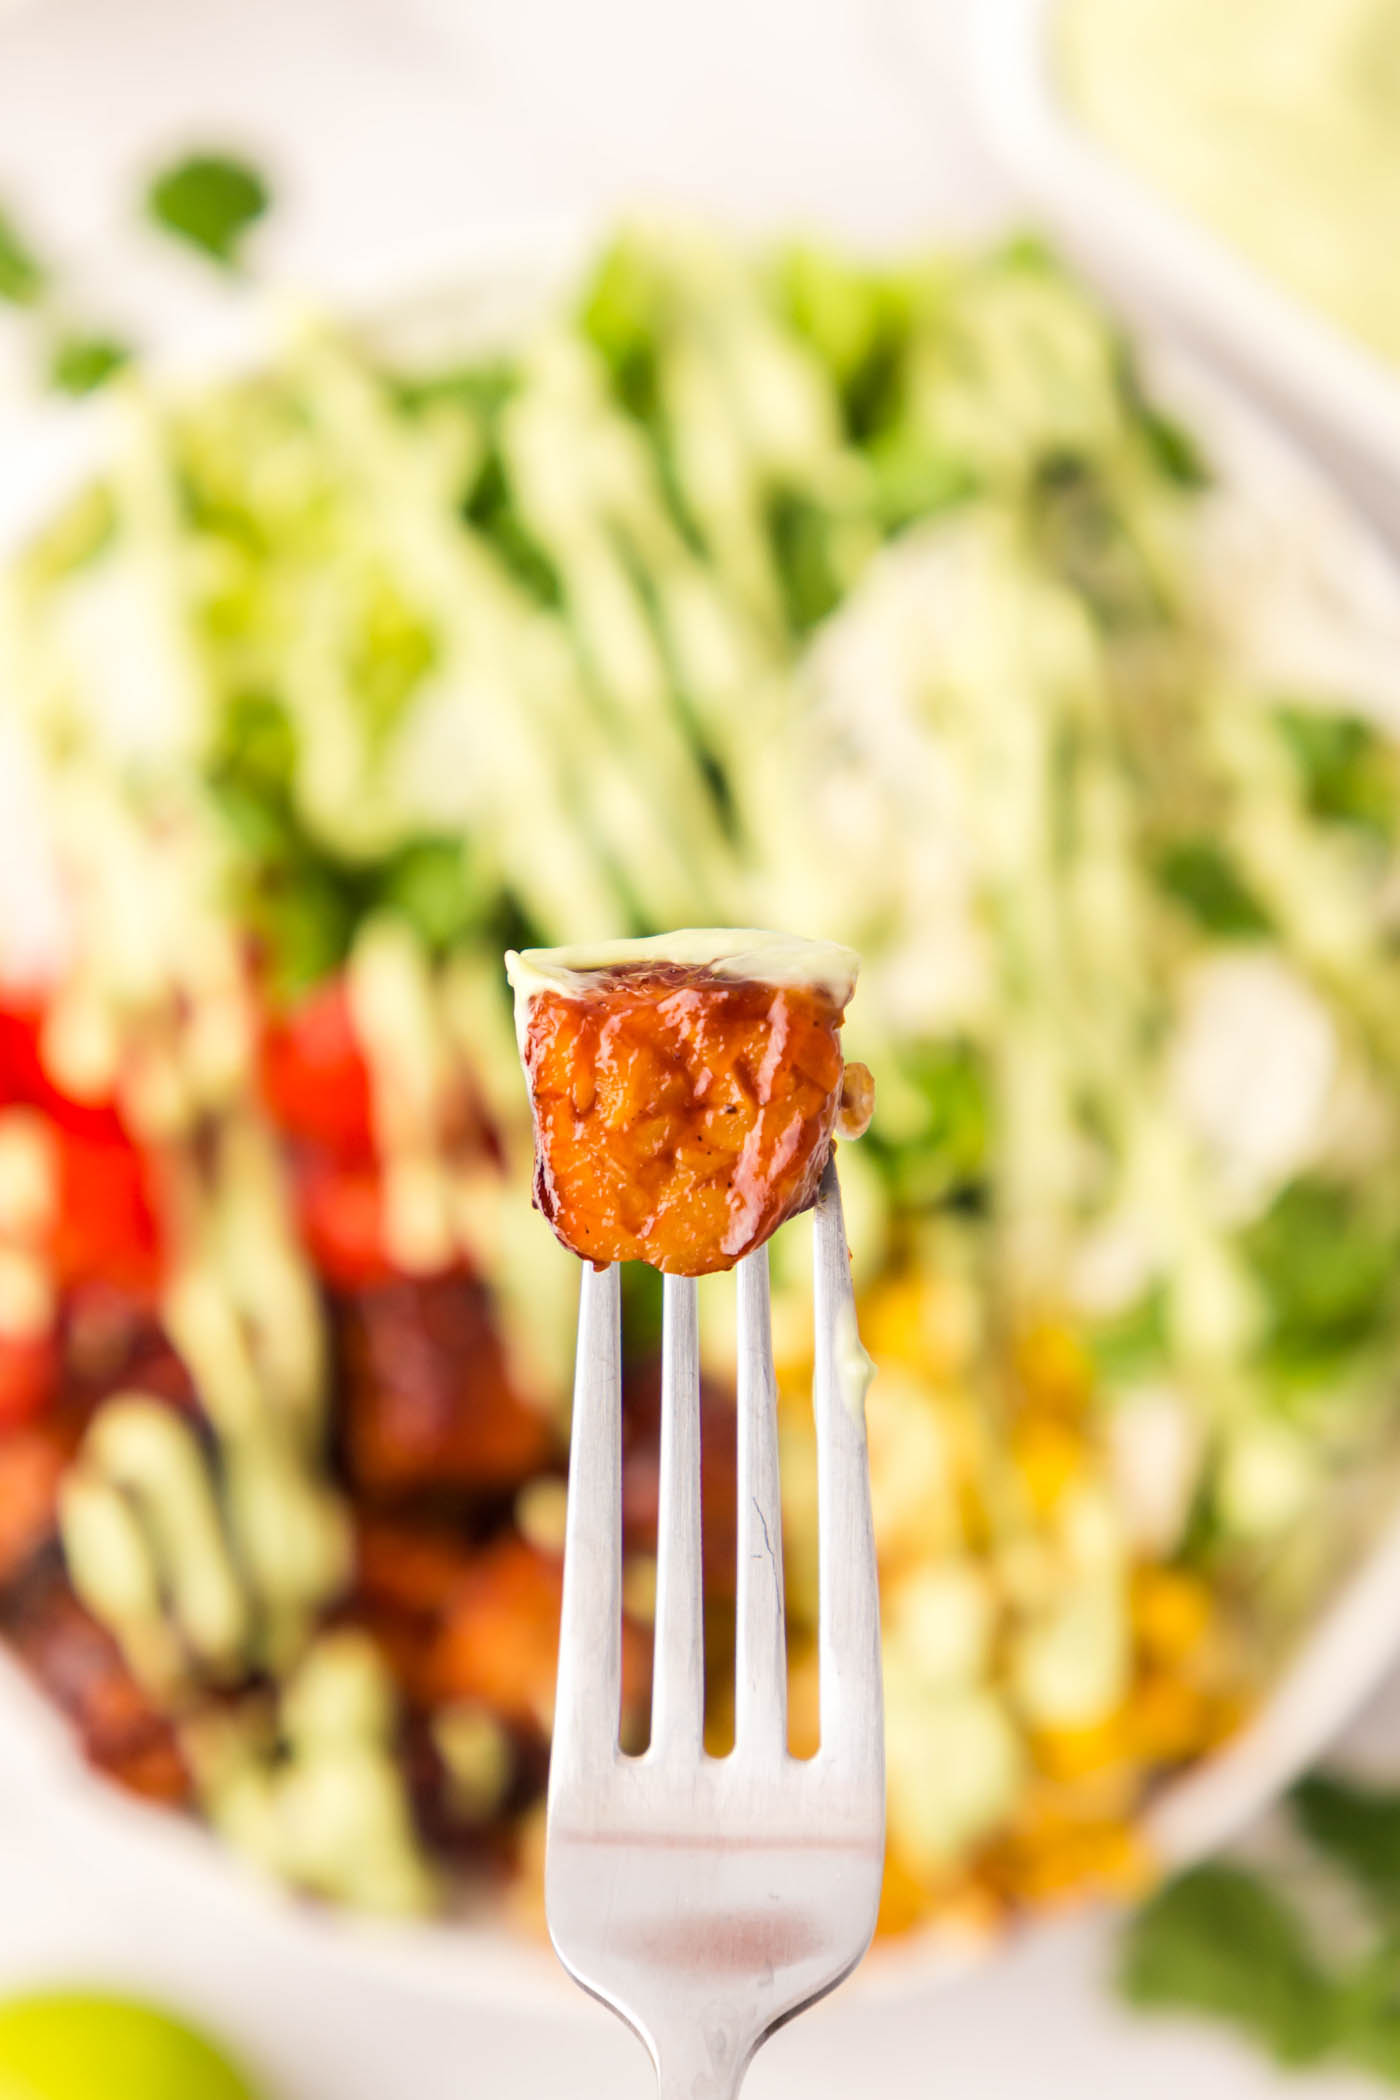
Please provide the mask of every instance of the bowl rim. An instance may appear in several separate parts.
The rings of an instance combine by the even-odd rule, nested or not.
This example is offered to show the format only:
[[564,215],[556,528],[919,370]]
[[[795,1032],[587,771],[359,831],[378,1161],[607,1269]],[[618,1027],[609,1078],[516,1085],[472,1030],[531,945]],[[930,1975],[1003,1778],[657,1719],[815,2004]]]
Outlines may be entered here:
[[[0,1778],[14,1775],[63,1841],[80,1844],[86,1861],[121,1868],[298,1956],[316,1955],[366,1977],[454,2000],[555,2017],[577,2007],[577,1995],[542,1936],[501,1922],[501,1904],[484,1904],[461,1918],[384,1922],[306,1903],[265,1879],[191,1818],[133,1799],[85,1765],[66,1720],[0,1646]],[[1380,1685],[1400,1648],[1394,1600],[1400,1589],[1400,1504],[1317,1616],[1256,1715],[1222,1749],[1165,1784],[1139,1820],[1148,1844],[1169,1871],[1203,1857],[1243,1828],[1309,1764]],[[1272,483],[1271,505],[1299,506],[1335,534],[1361,591],[1400,617],[1400,566],[1357,506],[1291,436],[1199,358],[1149,327],[1142,358],[1154,387],[1200,422],[1226,488]],[[469,308],[503,271],[530,304],[545,305],[596,250],[609,225],[596,219],[554,218],[509,225],[465,243],[371,263],[317,300],[318,309],[391,336],[407,317]],[[0,488],[0,566],[99,468],[117,433],[116,404],[101,398],[37,413]],[[157,387],[200,384],[254,370],[275,355],[291,302],[274,295],[206,332],[184,336],[144,366]],[[936,1927],[881,1945],[860,1970],[855,1989],[876,1999],[902,1997],[954,1977],[981,1961],[1004,1938]],[[1007,13],[1042,1],[1010,0]]]
[[[1400,475],[1400,374],[1374,351],[1293,294],[1135,170],[1080,123],[1055,79],[1050,46],[1052,11],[1062,0],[980,0],[967,14],[965,48],[970,84],[988,136],[998,156],[1073,247],[1154,302],[1169,306],[1213,352],[1272,385],[1282,402],[1346,444],[1358,469],[1379,464]],[[916,41],[928,49],[931,29],[921,18],[921,0],[906,0]]]

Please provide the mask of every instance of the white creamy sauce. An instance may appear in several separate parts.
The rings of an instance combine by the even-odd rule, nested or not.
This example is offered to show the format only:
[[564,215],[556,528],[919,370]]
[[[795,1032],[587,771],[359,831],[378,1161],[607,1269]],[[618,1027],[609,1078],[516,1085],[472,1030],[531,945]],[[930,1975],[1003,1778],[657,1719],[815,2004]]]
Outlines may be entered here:
[[1188,985],[1185,1014],[1172,1054],[1170,1072],[1174,1105],[1212,1155],[1222,1199],[1232,1215],[1249,1216],[1315,1154],[1339,1060],[1336,1027],[1326,1006],[1308,984],[1277,955],[1262,953],[1212,955],[1197,966]]
[[864,1426],[866,1398],[876,1370],[875,1363],[861,1342],[852,1308],[843,1304],[838,1319],[836,1342],[836,1365],[838,1388],[842,1404],[849,1417]]
[[837,944],[752,928],[682,929],[660,935],[627,940],[508,952],[505,959],[507,975],[515,994],[516,1037],[523,1051],[531,1003],[549,990],[569,998],[585,997],[597,973],[642,965],[672,965],[710,970],[717,977],[737,981],[755,981],[779,987],[807,987],[825,992],[838,1006],[845,1007],[853,994],[860,963],[855,951]]

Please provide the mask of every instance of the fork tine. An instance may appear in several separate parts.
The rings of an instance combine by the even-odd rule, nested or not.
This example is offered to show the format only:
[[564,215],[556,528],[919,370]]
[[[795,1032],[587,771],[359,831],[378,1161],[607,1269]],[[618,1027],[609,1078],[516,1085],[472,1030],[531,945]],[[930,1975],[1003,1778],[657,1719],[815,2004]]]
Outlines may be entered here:
[[863,1405],[870,1364],[860,1346],[841,1199],[833,1161],[827,1161],[816,1206],[814,1252],[815,1345],[814,1394],[818,1466],[820,1723],[822,1756],[839,1757],[863,1770],[882,1761],[881,1670],[877,1578]]
[[772,1351],[768,1249],[765,1244],[738,1265],[738,1559],[736,1677],[736,1747],[780,1756],[786,1747],[786,1665],[783,1571],[775,1380]]
[[617,1752],[620,1729],[621,1665],[621,1396],[619,1271],[614,1264],[602,1272],[585,1263],[581,1280],[553,1758],[553,1772],[561,1772],[566,1760],[576,1764],[610,1760]]
[[657,1579],[651,1749],[657,1755],[672,1747],[699,1751],[703,1727],[703,1682],[698,1305],[695,1279],[666,1275],[663,1286],[663,1348]]

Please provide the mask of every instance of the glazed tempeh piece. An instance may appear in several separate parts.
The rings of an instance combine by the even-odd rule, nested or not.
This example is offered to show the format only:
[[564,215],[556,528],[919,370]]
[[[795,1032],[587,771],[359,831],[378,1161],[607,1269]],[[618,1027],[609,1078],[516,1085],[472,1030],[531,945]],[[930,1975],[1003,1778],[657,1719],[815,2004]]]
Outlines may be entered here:
[[869,1076],[853,1067],[849,1087],[840,1042],[841,1021],[855,985],[857,957],[834,945],[743,929],[694,931],[591,948],[528,950],[506,958],[516,997],[517,1030],[531,1095],[536,1143],[534,1200],[563,1243],[591,1262],[640,1260],[669,1273],[695,1275],[727,1269],[812,1201],[838,1125],[844,1090],[852,1106],[868,1102]]

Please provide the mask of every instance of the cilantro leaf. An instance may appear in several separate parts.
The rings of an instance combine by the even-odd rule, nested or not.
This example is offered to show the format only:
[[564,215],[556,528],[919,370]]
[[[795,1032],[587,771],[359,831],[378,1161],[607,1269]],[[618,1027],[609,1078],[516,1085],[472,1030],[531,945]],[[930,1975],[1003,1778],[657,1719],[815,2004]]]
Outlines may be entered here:
[[1340,1964],[1322,1962],[1292,1904],[1269,1879],[1235,1865],[1213,1863],[1191,1870],[1169,1885],[1139,1915],[1126,1934],[1119,1981],[1125,1998],[1142,2008],[1201,2012],[1233,2022],[1286,2064],[1313,2064],[1325,2058],[1400,2086],[1400,1794],[1355,1785],[1329,1775],[1312,1775],[1296,1788],[1290,1803],[1302,1835],[1370,1900],[1383,1926],[1365,1952]]
[[907,1047],[900,1057],[898,1082],[905,1115],[894,1142],[872,1131],[872,1149],[902,1201],[925,1208],[956,1201],[964,1207],[977,1207],[987,1172],[992,1115],[991,1080],[978,1047],[963,1039],[949,1038]]
[[649,425],[659,412],[659,357],[667,329],[669,300],[666,287],[644,245],[626,235],[609,248],[596,267],[580,307],[579,322],[583,334],[603,359],[618,400],[640,421]]
[[1284,1188],[1266,1213],[1244,1234],[1244,1246],[1271,1308],[1270,1352],[1277,1366],[1311,1376],[1342,1352],[1361,1345],[1378,1332],[1396,1301],[1396,1235],[1371,1204],[1348,1187],[1314,1176],[1301,1176]]
[[1400,2085],[1400,2010],[1392,1999],[1367,2010],[1366,2016],[1349,2024],[1344,2037],[1343,2051],[1349,2063],[1392,2085]]
[[1387,842],[1393,839],[1398,775],[1394,742],[1373,725],[1355,716],[1299,707],[1278,708],[1275,718],[1300,774],[1310,814],[1324,821],[1347,824]]
[[1096,1367],[1106,1380],[1125,1384],[1161,1365],[1168,1349],[1167,1294],[1161,1283],[1153,1283],[1131,1306],[1093,1326],[1090,1338]]
[[1195,438],[1181,423],[1143,398],[1136,403],[1137,421],[1154,463],[1167,479],[1186,489],[1199,491],[1211,485],[1210,470]]
[[1143,439],[1153,464],[1165,479],[1184,489],[1198,491],[1210,486],[1213,476],[1195,435],[1153,401],[1145,387],[1130,343],[1125,338],[1119,345],[1119,380],[1125,403]]
[[405,846],[385,867],[377,901],[380,908],[392,910],[409,922],[431,953],[447,953],[474,934],[479,934],[494,900],[486,878],[476,867],[466,842],[458,837],[422,837]]
[[802,243],[790,247],[779,260],[775,286],[785,320],[825,365],[837,388],[847,434],[857,445],[868,445],[897,424],[905,404],[908,360],[915,312],[927,289],[914,275],[859,266],[823,247]]
[[1191,1870],[1172,1882],[1145,1906],[1127,1930],[1120,1972],[1121,1988],[1131,2004],[1145,2008],[1193,2011],[1234,2020],[1283,2062],[1296,2065],[1317,2062],[1337,2040],[1339,2013],[1335,1989],[1315,1959],[1295,1913],[1261,1878],[1239,1867],[1214,1862]]
[[767,499],[767,519],[787,621],[795,636],[804,636],[832,611],[843,594],[842,581],[832,561],[832,524],[820,506],[807,493],[791,487],[772,490]]
[[1291,1804],[1301,1829],[1314,1846],[1343,1868],[1381,1910],[1393,1916],[1400,1912],[1400,1794],[1357,1785],[1328,1774],[1317,1773],[1300,1782]]
[[235,263],[239,245],[250,226],[266,213],[272,196],[259,171],[235,157],[216,154],[194,154],[171,165],[155,177],[147,192],[147,210],[155,224],[196,247],[223,266]]
[[0,207],[0,300],[17,305],[33,305],[44,289],[46,278],[45,272],[10,216]]
[[76,333],[62,338],[55,344],[50,357],[48,372],[49,382],[56,390],[76,396],[83,396],[97,389],[130,361],[132,353],[126,344],[105,335]]
[[1172,842],[1160,855],[1157,865],[1158,878],[1166,892],[1194,918],[1204,931],[1226,938],[1249,938],[1268,932],[1268,918],[1231,863],[1214,842],[1201,836]]
[[1393,1933],[1384,1937],[1374,1953],[1365,1959],[1340,1995],[1340,2021],[1339,2052],[1350,2064],[1390,2084],[1400,2084],[1400,1951]]
[[463,503],[463,518],[494,543],[495,551],[523,588],[542,605],[559,608],[563,602],[563,584],[556,566],[518,511],[500,450],[494,442],[488,446],[472,486]]

